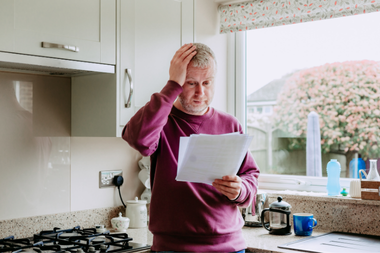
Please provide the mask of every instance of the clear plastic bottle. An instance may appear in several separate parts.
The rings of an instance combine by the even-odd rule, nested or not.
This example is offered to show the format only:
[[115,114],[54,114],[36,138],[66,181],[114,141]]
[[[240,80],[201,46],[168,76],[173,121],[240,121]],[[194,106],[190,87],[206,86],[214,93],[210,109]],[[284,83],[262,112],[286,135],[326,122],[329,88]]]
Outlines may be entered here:
[[329,163],[328,161],[327,168],[328,181],[327,184],[327,190],[328,196],[336,196],[340,194],[340,180],[339,182],[341,169],[340,163],[336,160],[338,159],[331,159]]

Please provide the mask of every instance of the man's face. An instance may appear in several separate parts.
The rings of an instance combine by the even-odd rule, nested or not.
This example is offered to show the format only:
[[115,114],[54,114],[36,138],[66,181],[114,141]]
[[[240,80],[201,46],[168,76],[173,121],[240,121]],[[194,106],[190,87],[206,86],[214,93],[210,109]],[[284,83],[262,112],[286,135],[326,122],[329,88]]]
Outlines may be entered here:
[[208,111],[208,107],[211,103],[213,98],[214,92],[215,65],[213,62],[210,67],[204,68],[194,67],[191,61],[187,68],[186,81],[182,87],[183,89],[182,93],[178,96],[178,100],[181,108],[177,108],[188,114],[195,115],[203,115]]

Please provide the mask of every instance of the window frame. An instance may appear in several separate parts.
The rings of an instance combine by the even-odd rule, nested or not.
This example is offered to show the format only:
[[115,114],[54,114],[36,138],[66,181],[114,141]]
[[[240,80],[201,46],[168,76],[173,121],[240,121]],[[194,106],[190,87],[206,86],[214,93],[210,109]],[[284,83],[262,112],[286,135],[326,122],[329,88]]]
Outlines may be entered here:
[[[247,120],[246,99],[247,61],[246,57],[247,47],[247,40],[246,31],[242,31],[240,32],[228,34],[228,46],[227,50],[228,58],[227,72],[228,80],[228,87],[227,108],[229,113],[235,116],[241,124],[245,133],[247,130],[246,118]],[[327,177],[313,177],[293,175],[271,174],[260,174],[258,181],[259,181],[259,189],[278,190],[307,191],[320,192],[326,192],[327,181]],[[341,188],[349,188],[352,178],[340,178],[340,182]]]

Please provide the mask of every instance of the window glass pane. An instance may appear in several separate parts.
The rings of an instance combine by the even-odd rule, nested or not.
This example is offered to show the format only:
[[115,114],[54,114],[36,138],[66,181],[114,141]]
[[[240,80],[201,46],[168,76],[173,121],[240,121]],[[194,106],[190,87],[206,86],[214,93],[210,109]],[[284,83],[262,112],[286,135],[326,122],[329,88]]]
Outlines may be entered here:
[[264,113],[267,114],[271,114],[272,112],[272,107],[270,106],[265,106],[264,109]]
[[[250,150],[263,173],[295,175],[307,175],[307,156],[306,152],[308,117],[310,112],[316,112],[318,117],[321,145],[315,145],[313,154],[321,156],[322,175],[326,176],[326,166],[330,159],[338,159],[341,165],[341,177],[358,177],[358,169],[369,170],[369,159],[377,159],[380,155],[379,142],[380,144],[380,25],[380,12],[361,15],[269,28],[247,31],[247,132],[254,137]],[[310,137],[315,139],[316,135],[309,131]],[[322,151],[318,152],[318,146]]]

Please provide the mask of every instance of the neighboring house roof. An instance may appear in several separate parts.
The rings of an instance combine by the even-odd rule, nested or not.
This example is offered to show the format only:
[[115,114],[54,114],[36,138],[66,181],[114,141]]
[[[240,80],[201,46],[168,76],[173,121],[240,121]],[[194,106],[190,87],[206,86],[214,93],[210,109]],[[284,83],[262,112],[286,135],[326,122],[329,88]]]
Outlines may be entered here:
[[289,74],[288,74],[279,79],[276,79],[270,82],[256,91],[250,94],[247,99],[247,102],[253,102],[276,101],[277,99],[277,94],[281,92],[282,88],[286,81],[294,72]]

